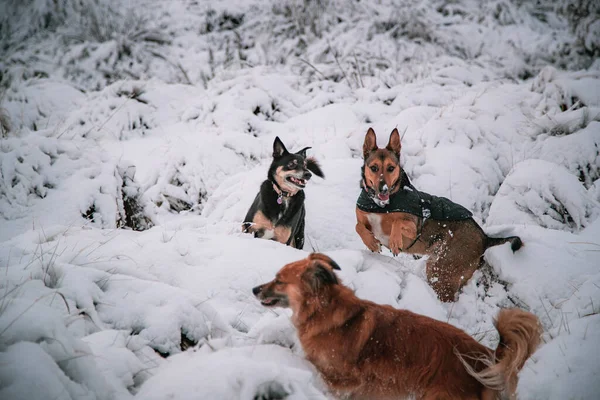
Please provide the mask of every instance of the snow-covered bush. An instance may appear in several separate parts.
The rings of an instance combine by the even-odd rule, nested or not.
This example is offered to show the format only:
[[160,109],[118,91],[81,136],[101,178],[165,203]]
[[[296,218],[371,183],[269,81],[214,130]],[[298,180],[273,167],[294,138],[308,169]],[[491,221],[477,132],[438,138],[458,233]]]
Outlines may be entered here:
[[[593,46],[597,9],[592,3],[574,8],[568,5],[559,7],[565,13],[556,13],[554,6],[529,2],[501,0],[481,3],[470,0],[427,0],[419,3],[387,0],[375,4],[328,0],[257,1],[247,5],[236,4],[205,7],[191,1],[165,14],[157,4],[148,3],[144,11],[139,4],[124,6],[115,0],[64,2],[30,0],[24,3],[11,1],[1,27],[15,32],[12,40],[5,39],[8,57],[4,60],[9,77],[57,76],[66,77],[85,88],[99,89],[120,79],[143,79],[156,75],[168,82],[205,83],[224,70],[262,64],[291,66],[312,81],[326,79],[342,81],[355,88],[395,84],[421,78],[442,66],[459,65],[461,59],[480,60],[497,73],[520,78],[535,75],[543,65],[549,63],[559,66],[588,66],[593,58],[593,51],[573,54],[569,50],[578,39],[569,32],[567,16],[572,20],[579,12],[565,10],[586,10],[586,44]],[[29,52],[22,46],[25,40],[38,54]],[[423,67],[424,59],[436,61],[431,67]]]
[[[145,209],[146,205],[138,184],[135,180],[135,168],[129,164],[112,160],[105,154],[97,154],[92,151],[84,151],[72,142],[58,139],[29,135],[22,138],[11,137],[0,142],[0,215],[5,220],[16,222],[33,218],[42,223],[60,223],[62,218],[71,218],[79,216],[106,228],[115,228],[120,227],[140,230],[149,229],[153,224]],[[62,204],[59,212],[39,202],[45,199]],[[33,205],[41,205],[39,212],[32,215],[29,210]],[[64,193],[71,190],[75,191],[76,195]]]
[[5,0],[0,5],[0,42],[4,47],[15,46],[20,47],[24,41],[41,32],[50,31],[54,30],[66,22],[72,4],[76,3],[66,0]]
[[493,224],[533,224],[552,229],[568,230],[576,232],[586,227],[600,215],[600,204],[590,196],[585,188],[578,179],[562,166],[547,161],[537,160],[529,160],[517,164],[502,184],[490,208],[488,223]]
[[558,12],[566,16],[572,29],[577,37],[579,46],[583,48],[592,57],[597,57],[600,53],[600,5],[597,1],[591,0],[563,0],[558,2],[557,7]]
[[65,26],[60,28],[59,33],[70,49],[60,62],[64,69],[64,74],[77,81],[85,87],[99,89],[120,79],[132,79],[147,78],[155,63],[163,64],[165,68],[177,69],[161,51],[162,46],[169,44],[169,40],[164,30],[159,28],[155,20],[141,13],[133,4],[126,7],[118,7],[113,0],[89,1],[74,4],[72,15]]
[[0,138],[6,138],[8,135],[11,129],[11,124],[10,119],[8,115],[8,113],[5,108],[0,108]]
[[[449,322],[493,348],[499,339],[492,320],[500,308],[518,306],[537,314],[545,328],[544,344],[521,371],[519,398],[595,398],[600,356],[597,344],[600,299],[598,263],[600,228],[600,82],[595,2],[571,0],[425,0],[421,1],[271,0],[233,1],[6,0],[0,3],[0,339],[0,398],[30,399],[63,398],[81,399],[178,398],[327,398],[327,389],[304,356],[288,310],[266,309],[252,296],[252,288],[273,278],[282,265],[303,258],[310,251],[325,251],[340,264],[339,278],[360,297]],[[525,246],[514,254],[505,244],[485,251],[486,267],[475,273],[453,305],[440,303],[425,278],[425,259],[367,252],[355,229],[363,139],[368,127],[374,127],[381,147],[395,126],[402,132],[401,164],[417,188],[455,201],[470,209],[489,235],[520,235]],[[327,179],[312,178],[306,188],[305,250],[298,250],[240,232],[240,224],[266,175],[276,135],[293,151],[310,146],[309,154],[320,161]]]

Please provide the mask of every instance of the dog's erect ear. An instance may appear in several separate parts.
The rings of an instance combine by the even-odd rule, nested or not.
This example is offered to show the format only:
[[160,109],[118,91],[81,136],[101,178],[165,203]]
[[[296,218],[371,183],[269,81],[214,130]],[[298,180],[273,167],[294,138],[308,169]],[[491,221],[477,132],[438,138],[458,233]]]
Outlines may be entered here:
[[373,151],[377,150],[378,149],[376,139],[376,135],[373,129],[371,128],[370,127],[365,137],[364,143],[363,146],[363,156],[365,160],[367,159],[369,154]]
[[321,261],[327,264],[334,270],[341,270],[340,266],[332,259],[326,255],[322,253],[311,253],[308,257],[309,260],[314,260]]
[[394,129],[390,135],[389,141],[386,147],[387,150],[391,151],[399,157],[400,155],[401,147],[400,136],[398,131],[396,127]]
[[301,150],[295,153],[298,155],[303,156],[301,157],[306,158],[306,151],[309,149],[311,149],[311,147],[306,147]]
[[273,145],[273,158],[278,158],[286,154],[288,154],[288,152],[283,143],[279,138],[280,137],[276,137],[274,142]]
[[316,160],[312,158],[308,158],[306,159],[307,167],[308,169],[316,175],[322,178],[324,178],[324,174],[322,171],[320,166]]
[[312,290],[312,291],[316,293],[324,287],[330,285],[338,284],[338,279],[334,272],[326,265],[319,261],[315,260],[311,264],[305,272],[303,273],[302,278],[309,286]]

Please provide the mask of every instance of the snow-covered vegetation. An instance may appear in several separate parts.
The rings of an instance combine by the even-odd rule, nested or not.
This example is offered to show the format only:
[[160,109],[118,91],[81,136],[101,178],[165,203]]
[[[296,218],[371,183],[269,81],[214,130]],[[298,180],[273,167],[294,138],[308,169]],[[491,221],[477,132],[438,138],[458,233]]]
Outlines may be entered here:
[[[180,399],[203,398],[278,399],[331,398],[315,370],[304,358],[287,310],[263,308],[253,297],[250,288],[271,279],[280,267],[313,251],[325,252],[341,265],[340,278],[362,298],[418,312],[457,325],[488,346],[497,346],[492,321],[500,307],[517,306],[534,312],[545,326],[543,344],[523,368],[518,392],[522,399],[593,399],[600,390],[600,82],[600,2],[589,0],[270,0],[232,1],[4,0],[0,6],[0,399]],[[418,189],[450,198],[470,209],[488,233],[518,234],[526,245],[514,255],[506,245],[486,251],[487,266],[475,274],[455,303],[441,304],[425,280],[423,259],[369,253],[354,230],[363,137],[371,125],[380,136],[380,145],[395,126],[402,132],[402,164]],[[291,149],[313,146],[309,153],[321,162],[327,179],[314,178],[307,186],[306,245],[302,251],[240,233],[240,224],[266,174],[275,135]]]

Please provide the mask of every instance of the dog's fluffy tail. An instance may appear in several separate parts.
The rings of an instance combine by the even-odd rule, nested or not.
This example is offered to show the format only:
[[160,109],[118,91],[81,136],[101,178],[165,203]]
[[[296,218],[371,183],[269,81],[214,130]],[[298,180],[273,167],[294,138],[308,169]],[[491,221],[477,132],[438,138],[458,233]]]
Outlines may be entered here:
[[516,236],[512,236],[503,238],[493,238],[486,235],[485,244],[485,249],[494,246],[503,244],[507,242],[511,244],[511,248],[514,253],[523,246],[523,242],[521,241],[520,237]]
[[495,353],[495,362],[488,360],[483,360],[488,366],[484,369],[477,372],[459,355],[462,362],[469,373],[486,387],[488,397],[483,396],[483,398],[496,398],[499,394],[504,393],[513,399],[518,381],[518,374],[527,359],[534,353],[540,342],[542,331],[540,323],[537,317],[531,313],[518,309],[505,309],[500,311],[494,324],[500,335],[500,341]]

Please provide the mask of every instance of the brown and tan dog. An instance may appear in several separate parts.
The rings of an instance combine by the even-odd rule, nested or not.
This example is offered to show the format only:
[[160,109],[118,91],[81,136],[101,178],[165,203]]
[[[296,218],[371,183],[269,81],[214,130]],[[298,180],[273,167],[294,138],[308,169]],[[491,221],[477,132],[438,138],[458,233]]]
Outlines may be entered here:
[[513,397],[518,381],[518,373],[539,343],[541,331],[538,319],[533,314],[517,309],[501,310],[495,323],[501,338],[496,351],[483,346],[463,331],[449,324],[407,311],[358,299],[350,289],[340,283],[334,271],[340,267],[324,254],[313,253],[308,258],[288,264],[279,271],[274,280],[254,288],[252,293],[267,307],[290,307],[293,312],[292,321],[296,328],[307,359],[313,363],[336,396],[355,399],[395,399],[413,395],[416,399],[496,399],[503,393]]
[[400,165],[400,155],[401,145],[398,130],[394,129],[385,148],[378,149],[375,131],[368,129],[363,146],[364,165],[362,169],[361,194],[358,200],[356,209],[357,221],[356,230],[365,245],[373,252],[380,252],[382,245],[388,247],[395,256],[402,252],[429,256],[426,271],[429,283],[442,301],[453,301],[459,290],[482,264],[484,251],[489,247],[509,242],[513,251],[517,250],[523,245],[519,237],[495,238],[488,237],[477,223],[471,218],[472,214],[463,207],[444,198],[417,191],[412,185]]

